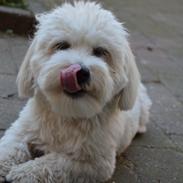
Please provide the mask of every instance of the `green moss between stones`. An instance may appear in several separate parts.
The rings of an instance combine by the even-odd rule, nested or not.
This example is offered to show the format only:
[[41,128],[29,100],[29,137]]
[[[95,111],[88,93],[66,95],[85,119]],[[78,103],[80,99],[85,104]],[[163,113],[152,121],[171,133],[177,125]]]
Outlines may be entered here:
[[13,7],[18,8],[26,9],[27,5],[26,1],[24,0],[0,0],[0,5],[5,6]]

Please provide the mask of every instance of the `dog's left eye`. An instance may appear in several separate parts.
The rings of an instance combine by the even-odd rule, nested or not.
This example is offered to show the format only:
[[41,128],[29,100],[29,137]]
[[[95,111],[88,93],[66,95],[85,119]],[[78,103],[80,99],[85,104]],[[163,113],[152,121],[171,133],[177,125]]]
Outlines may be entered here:
[[65,41],[61,42],[60,42],[54,45],[53,48],[55,50],[64,50],[69,49],[71,45],[67,42]]
[[93,55],[95,55],[97,57],[101,57],[109,55],[109,53],[106,49],[101,47],[96,47],[98,48],[94,48],[93,51]]

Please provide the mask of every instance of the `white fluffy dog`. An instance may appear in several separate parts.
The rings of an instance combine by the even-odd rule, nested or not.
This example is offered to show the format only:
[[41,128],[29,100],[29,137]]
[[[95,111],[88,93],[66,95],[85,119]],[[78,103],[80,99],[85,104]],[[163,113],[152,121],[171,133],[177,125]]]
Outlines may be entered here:
[[6,132],[0,143],[0,182],[27,183],[90,183],[103,182],[111,178],[115,168],[116,155],[122,152],[128,147],[136,133],[141,133],[146,131],[146,126],[149,116],[149,110],[151,103],[144,87],[141,83],[139,73],[131,50],[127,38],[127,33],[124,27],[116,19],[111,12],[103,9],[98,4],[91,2],[78,2],[71,4],[65,4],[49,13],[38,16],[39,25],[38,30],[26,55],[19,72],[17,80],[19,95],[30,98],[19,117]]

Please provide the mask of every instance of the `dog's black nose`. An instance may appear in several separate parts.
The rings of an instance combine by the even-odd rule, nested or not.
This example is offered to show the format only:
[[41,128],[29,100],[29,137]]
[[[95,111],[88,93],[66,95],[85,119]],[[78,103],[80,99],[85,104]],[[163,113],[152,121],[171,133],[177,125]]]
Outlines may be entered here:
[[79,85],[82,85],[88,83],[90,79],[90,72],[88,68],[82,65],[81,64],[81,68],[77,73],[77,81]]

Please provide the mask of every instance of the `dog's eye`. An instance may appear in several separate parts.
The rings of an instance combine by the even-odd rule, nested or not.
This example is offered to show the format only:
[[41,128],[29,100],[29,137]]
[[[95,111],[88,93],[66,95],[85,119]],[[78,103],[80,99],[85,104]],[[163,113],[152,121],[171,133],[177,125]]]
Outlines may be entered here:
[[70,44],[68,42],[64,41],[62,42],[60,42],[54,45],[53,48],[55,50],[65,50],[70,48]]
[[94,48],[93,51],[93,55],[95,55],[97,57],[101,57],[109,55],[109,53],[106,49],[101,47],[96,47],[98,48]]

